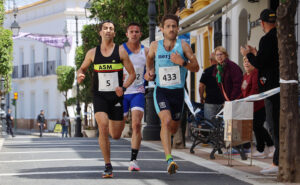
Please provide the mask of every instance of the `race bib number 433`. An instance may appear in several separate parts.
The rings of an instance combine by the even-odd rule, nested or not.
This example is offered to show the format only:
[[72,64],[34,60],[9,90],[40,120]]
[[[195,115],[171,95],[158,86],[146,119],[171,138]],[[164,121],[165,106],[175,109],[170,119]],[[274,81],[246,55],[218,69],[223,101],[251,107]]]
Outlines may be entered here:
[[99,85],[98,91],[115,91],[115,88],[119,86],[118,73],[119,72],[115,72],[111,73],[98,73],[98,77]]
[[170,86],[180,84],[181,81],[180,72],[179,66],[172,66],[170,67],[160,67],[159,70],[159,77],[160,85],[163,86]]

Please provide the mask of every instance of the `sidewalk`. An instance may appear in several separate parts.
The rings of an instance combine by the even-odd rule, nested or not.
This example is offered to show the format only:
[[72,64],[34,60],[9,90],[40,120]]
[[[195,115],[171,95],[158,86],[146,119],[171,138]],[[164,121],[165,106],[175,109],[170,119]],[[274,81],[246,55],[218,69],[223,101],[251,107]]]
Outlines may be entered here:
[[[14,136],[15,134],[17,138],[18,136],[22,135],[29,135],[39,137],[40,134],[38,130],[30,129],[32,130],[26,129],[16,129],[18,130],[14,130]],[[43,137],[50,137],[52,136],[57,137],[61,137],[61,133],[56,133],[47,131],[46,129],[43,133]],[[2,131],[2,133],[0,133],[0,138],[3,137],[1,138],[5,137],[3,138],[7,137],[11,137],[7,135],[6,132]]]
[[[252,159],[252,166],[250,166],[250,158],[244,161],[240,159],[240,155],[233,155],[232,166],[228,166],[228,156],[223,154],[218,154],[217,151],[215,155],[216,159],[211,160],[209,156],[212,149],[209,146],[205,147],[198,145],[195,149],[195,153],[191,155],[190,150],[191,142],[186,142],[186,149],[172,149],[172,155],[176,156],[177,155],[178,157],[191,159],[203,165],[205,163],[205,167],[215,170],[220,171],[220,173],[226,173],[231,176],[252,184],[284,184],[277,181],[277,175],[264,175],[260,174],[260,170],[266,167],[269,167],[272,163],[272,158],[262,159]],[[163,150],[160,141],[142,141],[142,145],[150,145],[158,149]]]

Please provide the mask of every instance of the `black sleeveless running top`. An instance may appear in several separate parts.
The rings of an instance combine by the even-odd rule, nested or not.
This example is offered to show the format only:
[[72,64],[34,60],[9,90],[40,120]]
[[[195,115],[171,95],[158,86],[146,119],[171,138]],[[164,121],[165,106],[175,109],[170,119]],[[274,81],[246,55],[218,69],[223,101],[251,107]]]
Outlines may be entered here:
[[[93,87],[93,91],[95,94],[99,94],[107,91],[103,91],[99,91],[99,78],[100,78],[101,83],[105,83],[100,85],[103,87],[111,85],[111,81],[109,80],[118,80],[118,86],[122,87],[123,85],[123,64],[120,58],[119,53],[119,47],[116,43],[115,46],[111,56],[107,57],[104,57],[101,52],[100,46],[96,46],[96,52],[94,60],[94,64]],[[100,73],[117,73],[117,75],[118,79],[112,79],[104,81],[101,81],[101,77],[99,77],[99,72]],[[115,91],[113,89],[112,91],[108,91],[109,92]]]

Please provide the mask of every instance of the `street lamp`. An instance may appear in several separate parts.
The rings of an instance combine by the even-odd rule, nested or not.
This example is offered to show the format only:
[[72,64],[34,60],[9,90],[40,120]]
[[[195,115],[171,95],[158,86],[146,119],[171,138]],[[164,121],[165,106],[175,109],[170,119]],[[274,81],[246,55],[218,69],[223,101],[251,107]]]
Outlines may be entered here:
[[14,21],[11,25],[11,29],[13,33],[13,36],[15,36],[19,35],[20,27],[18,23],[16,22],[16,18],[18,11],[18,9],[15,4],[15,1],[13,1],[13,9],[14,17]]
[[[79,102],[79,85],[76,79],[76,87],[77,93],[76,102],[77,106],[76,109],[77,113],[76,118],[75,135],[75,137],[82,137],[83,135],[81,131],[81,125],[80,110],[81,110]],[[78,46],[78,18],[79,17],[75,16],[76,30],[76,49]]]
[[[83,136],[81,132],[81,123],[80,112],[81,110],[79,102],[79,85],[76,79],[76,118],[75,133],[74,137],[81,137]],[[66,54],[70,52],[71,46],[69,42],[67,37],[68,33],[67,28],[67,24],[64,30],[65,38],[64,46],[64,50]],[[78,47],[78,18],[79,17],[75,16],[76,28],[76,47]]]
[[92,3],[90,1],[92,0],[88,0],[88,3],[87,1],[84,7],[85,11],[85,15],[87,19],[88,18],[91,16],[91,13],[89,9],[92,7]]
[[67,37],[68,33],[67,28],[67,24],[64,30],[65,38],[64,46],[63,47],[66,54],[70,52],[71,48],[71,46],[69,42]]
[[2,117],[3,118],[5,114],[4,110],[5,102],[4,103],[5,99],[4,97],[5,93],[5,88],[4,86],[5,80],[2,76],[1,80],[0,91],[0,119],[1,119],[0,121],[2,121]]
[[[146,140],[159,140],[160,138],[160,121],[157,115],[154,107],[153,94],[154,88],[148,88],[145,96],[146,100],[145,116],[147,125],[144,127],[143,132],[143,139]],[[155,40],[155,36],[156,20],[155,22],[156,16],[156,0],[149,0],[148,10],[149,22],[149,43],[150,43]]]

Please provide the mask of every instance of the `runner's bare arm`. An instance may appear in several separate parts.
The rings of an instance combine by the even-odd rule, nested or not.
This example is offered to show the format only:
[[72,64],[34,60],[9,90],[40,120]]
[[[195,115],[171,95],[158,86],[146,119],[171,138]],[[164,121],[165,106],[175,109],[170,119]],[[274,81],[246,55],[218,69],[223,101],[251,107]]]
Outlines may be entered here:
[[145,53],[146,58],[149,52],[149,48],[148,47],[144,47]]
[[145,77],[144,75],[145,80],[150,81],[154,80],[155,72],[154,66],[155,52],[157,48],[157,41],[155,41],[151,43],[147,56],[146,66],[146,70]]
[[192,72],[197,72],[199,71],[199,67],[197,59],[193,52],[192,48],[190,46],[187,42],[183,41],[182,40],[182,45],[184,54],[190,62],[184,67],[186,68]]
[[128,55],[126,51],[123,47],[124,46],[120,46],[119,53],[120,53],[120,57],[123,62],[123,64],[125,68],[129,75],[129,76],[126,82],[123,83],[123,87],[128,88],[134,81],[136,77],[136,75],[132,62],[130,60]]
[[85,74],[84,74],[93,61],[94,59],[95,54],[96,50],[96,48],[92,48],[94,49],[91,49],[87,52],[84,60],[81,66],[78,70],[77,73],[77,82],[80,83],[84,80],[85,76]]
[[[184,41],[182,41],[182,46],[184,54],[190,62],[187,63],[184,67],[192,72],[198,72],[199,68],[199,66],[196,58],[189,44],[188,44]],[[171,54],[170,58],[172,62],[178,64],[182,66],[184,65],[184,59],[176,52]]]

